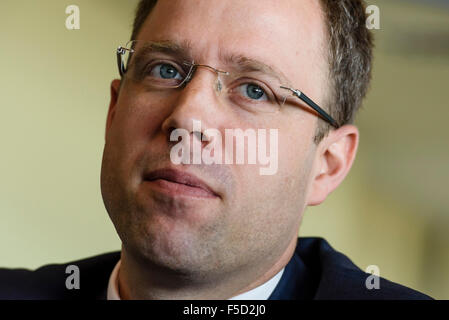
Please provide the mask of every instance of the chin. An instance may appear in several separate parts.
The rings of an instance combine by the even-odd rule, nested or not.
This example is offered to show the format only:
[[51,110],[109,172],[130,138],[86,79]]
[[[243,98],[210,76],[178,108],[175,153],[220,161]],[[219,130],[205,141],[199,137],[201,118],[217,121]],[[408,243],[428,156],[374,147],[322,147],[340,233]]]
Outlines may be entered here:
[[205,267],[208,262],[215,260],[209,249],[202,241],[198,241],[198,237],[186,230],[178,231],[175,228],[168,232],[159,226],[153,226],[128,238],[130,241],[124,244],[126,248],[132,248],[132,252],[140,257],[144,263],[168,270],[178,273],[185,274],[196,273]]

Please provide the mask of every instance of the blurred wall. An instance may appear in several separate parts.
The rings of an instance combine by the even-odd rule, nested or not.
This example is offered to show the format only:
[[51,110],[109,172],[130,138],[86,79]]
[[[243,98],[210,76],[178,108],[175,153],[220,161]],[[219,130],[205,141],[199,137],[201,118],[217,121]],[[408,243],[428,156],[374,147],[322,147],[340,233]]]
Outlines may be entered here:
[[[49,262],[62,262],[120,248],[120,242],[104,208],[100,192],[100,170],[106,117],[109,100],[109,86],[112,79],[117,76],[115,49],[129,40],[134,8],[137,1],[86,0],[76,1],[50,0],[33,1],[25,0],[2,0],[0,4],[0,29],[2,44],[0,52],[1,69],[0,86],[1,93],[0,140],[1,151],[0,166],[0,265],[13,267],[22,266],[34,268]],[[80,30],[67,30],[65,23],[68,16],[65,12],[66,6],[76,4],[80,9]]]
[[[56,0],[3,0],[0,4],[0,34],[3,45],[0,51],[0,147],[0,266],[34,268],[52,262],[63,262],[120,249],[120,242],[103,206],[99,182],[105,120],[109,99],[109,83],[117,74],[114,48],[127,42],[130,35],[134,8],[137,1],[85,0],[70,1]],[[367,1],[380,7],[381,29],[375,31],[376,47],[372,88],[357,121],[361,134],[358,156],[347,179],[322,205],[307,210],[300,232],[300,236],[321,236],[329,240],[333,247],[346,254],[362,269],[376,264],[384,277],[424,292],[436,298],[449,298],[449,277],[445,274],[449,268],[449,194],[447,186],[449,179],[449,136],[446,119],[449,115],[449,7],[442,4],[421,4],[417,1]],[[65,8],[72,4],[80,6],[81,30],[67,30]]]

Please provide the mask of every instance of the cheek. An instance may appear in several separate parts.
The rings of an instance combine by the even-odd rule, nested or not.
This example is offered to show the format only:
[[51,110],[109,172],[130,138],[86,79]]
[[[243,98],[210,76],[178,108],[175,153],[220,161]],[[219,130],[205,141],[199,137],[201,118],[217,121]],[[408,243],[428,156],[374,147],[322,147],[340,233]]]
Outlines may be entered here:
[[237,197],[236,205],[239,204],[245,206],[245,211],[250,212],[254,211],[254,215],[260,216],[262,220],[266,221],[270,219],[270,213],[274,211],[282,214],[289,215],[293,211],[298,212],[302,205],[303,197],[307,183],[308,172],[310,171],[310,143],[313,136],[304,134],[302,139],[296,138],[299,136],[289,132],[279,130],[277,154],[277,160],[270,158],[270,160],[277,161],[277,172],[272,175],[261,175],[259,171],[261,166],[255,165],[235,166],[235,171],[239,181],[236,192]]
[[130,166],[128,162],[135,158],[136,154],[141,147],[138,146],[143,143],[141,139],[142,133],[141,124],[137,121],[138,117],[135,116],[132,109],[125,107],[119,107],[116,113],[113,125],[111,127],[111,131],[107,138],[107,148],[115,162],[116,167],[117,169]]
[[144,137],[148,138],[148,134],[156,130],[160,125],[162,121],[160,118],[161,110],[160,101],[149,96],[149,93],[140,93],[134,90],[123,90],[121,95],[118,101],[116,114],[115,118],[117,135],[120,135],[122,140],[130,140],[134,141],[142,139]]
[[273,178],[272,186],[268,188],[274,194],[279,205],[284,207],[285,212],[299,212],[303,205],[304,197],[307,187],[307,181],[311,167],[311,161],[314,126],[301,120],[293,118],[292,125],[284,124],[283,126],[284,130],[279,130],[278,161],[279,165],[278,172]]
[[122,90],[120,99],[117,104],[114,118],[106,137],[105,155],[108,162],[108,169],[121,181],[127,181],[137,161],[141,158],[144,151],[147,146],[150,133],[156,125],[149,119],[152,119],[151,114],[148,114],[147,108],[137,99],[129,99],[124,89]]
[[124,86],[120,94],[116,109],[114,120],[107,136],[107,142],[111,144],[118,156],[128,159],[136,156],[147,148],[149,143],[160,131],[164,117],[163,112],[164,108],[159,100],[152,97],[146,92],[139,92],[130,86]]

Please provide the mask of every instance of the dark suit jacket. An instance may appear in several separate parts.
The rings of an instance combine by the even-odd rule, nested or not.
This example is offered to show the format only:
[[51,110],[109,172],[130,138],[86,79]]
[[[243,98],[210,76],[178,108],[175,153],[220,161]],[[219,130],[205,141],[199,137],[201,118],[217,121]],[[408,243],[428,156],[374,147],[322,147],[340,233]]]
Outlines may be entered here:
[[[367,289],[365,284],[367,277],[371,275],[364,272],[353,264],[349,258],[335,250],[323,238],[299,238],[295,252],[285,269],[281,279],[269,298],[274,300],[309,299],[430,299],[430,297],[408,288],[381,278],[380,279],[380,289]],[[0,269],[0,299],[106,299],[106,292],[109,278],[114,267],[120,258],[120,252],[112,252],[93,257],[64,264],[54,264],[44,266],[34,271],[23,269]],[[69,275],[65,273],[67,265],[75,265],[79,267],[80,273],[80,289],[68,290],[65,285],[66,279]]]

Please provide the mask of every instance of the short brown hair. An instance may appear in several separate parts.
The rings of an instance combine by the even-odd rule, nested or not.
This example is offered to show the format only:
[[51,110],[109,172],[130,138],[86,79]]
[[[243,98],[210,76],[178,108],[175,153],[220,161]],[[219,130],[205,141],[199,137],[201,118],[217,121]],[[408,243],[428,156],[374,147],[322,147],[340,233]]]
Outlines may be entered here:
[[[373,42],[373,36],[366,26],[365,4],[363,0],[320,0],[327,27],[329,44],[327,50],[330,80],[330,90],[327,100],[323,106],[340,125],[353,123],[356,113],[360,107],[368,89],[371,78]],[[131,39],[136,39],[139,32],[147,17],[156,4],[158,0],[141,0],[137,6]],[[319,121],[314,140],[317,144],[327,135],[331,127],[326,121]]]
[[[328,31],[328,59],[330,75],[330,92],[325,107],[331,115],[340,125],[353,123],[356,113],[361,106],[368,89],[371,78],[373,42],[373,35],[366,26],[367,15],[364,0],[320,0]],[[320,120],[314,142],[318,143],[329,131],[330,126],[325,122]]]

